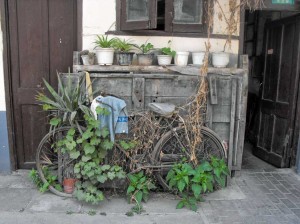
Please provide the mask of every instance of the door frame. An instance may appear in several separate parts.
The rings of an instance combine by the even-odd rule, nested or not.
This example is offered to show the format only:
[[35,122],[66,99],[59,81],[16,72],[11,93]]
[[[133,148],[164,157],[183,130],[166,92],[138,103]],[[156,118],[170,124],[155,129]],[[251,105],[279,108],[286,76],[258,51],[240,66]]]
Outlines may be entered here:
[[[300,153],[300,152],[297,152],[298,139],[300,132],[300,123],[299,125],[300,119],[300,80],[298,86],[298,91],[296,94],[295,106],[294,117],[294,133],[292,136],[291,134],[292,142],[290,138],[289,145],[292,149],[292,150],[296,149],[295,154]],[[295,5],[275,5],[270,2],[273,0],[266,0],[265,3],[265,8],[264,8],[260,10],[267,11],[271,11],[292,12],[299,12],[300,14],[300,3],[299,1],[295,1]],[[239,49],[238,51],[240,55],[242,55],[244,51],[244,46],[245,42],[244,38],[245,30],[245,11],[249,9],[247,8],[241,8],[240,11],[240,28],[239,45]],[[298,53],[300,54],[300,48]]]
[[[11,170],[13,171],[17,169],[17,155],[15,143],[16,141],[15,137],[14,118],[13,102],[12,85],[12,79],[11,68],[10,55],[11,51],[9,46],[10,46],[9,20],[8,15],[8,0],[0,0],[0,4],[1,26],[3,37],[3,65],[5,93],[6,109],[7,124],[8,134],[9,150],[10,158]],[[82,14],[83,4],[83,0],[76,0],[77,4],[76,5],[76,17],[75,19],[77,23],[77,49],[78,51],[82,50],[82,20],[83,16]]]

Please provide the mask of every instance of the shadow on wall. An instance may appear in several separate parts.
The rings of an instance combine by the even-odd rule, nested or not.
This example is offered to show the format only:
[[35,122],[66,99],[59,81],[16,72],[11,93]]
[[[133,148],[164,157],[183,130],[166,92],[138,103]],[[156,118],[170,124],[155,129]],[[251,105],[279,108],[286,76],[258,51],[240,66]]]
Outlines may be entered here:
[[3,173],[7,173],[11,171],[10,162],[9,152],[8,139],[7,127],[6,116],[6,112],[4,111],[0,111],[0,172]]

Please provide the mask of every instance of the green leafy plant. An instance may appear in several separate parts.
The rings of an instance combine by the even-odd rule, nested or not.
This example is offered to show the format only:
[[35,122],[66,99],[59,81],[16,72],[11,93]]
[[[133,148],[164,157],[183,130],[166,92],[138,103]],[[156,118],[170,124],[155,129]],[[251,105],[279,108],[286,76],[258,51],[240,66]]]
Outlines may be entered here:
[[123,39],[117,38],[116,39],[114,43],[114,49],[121,52],[128,52],[133,49],[136,45],[131,42],[131,39],[125,40],[127,39]]
[[43,170],[43,172],[47,181],[47,183],[43,183],[43,182],[40,178],[39,174],[38,174],[37,170],[33,169],[29,172],[29,177],[37,187],[38,188],[40,192],[44,193],[44,192],[48,191],[49,186],[53,186],[55,188],[59,191],[62,191],[61,185],[57,183],[57,176],[51,174],[48,168],[44,167]]
[[129,185],[127,189],[127,194],[129,198],[129,202],[132,202],[136,204],[132,209],[135,213],[141,213],[143,209],[141,203],[142,201],[147,202],[149,198],[149,194],[151,190],[155,189],[156,187],[152,181],[151,179],[146,176],[145,176],[143,171],[138,172],[140,173],[134,174],[128,174],[127,176],[129,180]]
[[154,49],[154,48],[153,44],[150,43],[146,41],[145,43],[139,46],[137,45],[135,45],[137,49],[138,48],[143,54],[146,54],[150,52],[150,51]]
[[[120,179],[125,178],[125,173],[121,167],[113,165],[105,164],[104,161],[109,150],[113,148],[114,144],[109,139],[109,133],[107,129],[100,129],[100,121],[94,119],[94,117],[85,113],[84,118],[86,122],[86,128],[81,135],[74,135],[75,130],[70,129],[65,138],[57,143],[63,152],[69,153],[70,157],[75,160],[74,171],[75,175],[78,180],[76,183],[75,197],[79,200],[88,202],[93,204],[97,204],[104,199],[104,195],[99,189],[99,184],[102,184],[109,180]],[[106,109],[97,108],[97,112],[101,114],[107,114]]]
[[95,41],[94,40],[95,48],[97,47],[104,48],[113,48],[116,41],[116,38],[109,39],[107,35],[97,35],[97,37]]
[[163,54],[164,55],[168,55],[174,57],[175,57],[176,53],[176,51],[172,50],[171,47],[171,42],[169,39],[168,44],[168,46],[163,48],[161,48],[161,50]]
[[36,100],[42,105],[44,111],[50,112],[50,120],[51,130],[55,127],[59,126],[64,124],[74,126],[75,124],[78,125],[78,122],[83,120],[83,114],[91,114],[90,109],[85,105],[88,100],[87,96],[84,90],[85,86],[85,76],[81,75],[77,83],[72,83],[72,79],[70,73],[67,78],[67,83],[63,83],[60,75],[58,73],[58,92],[45,80],[44,81],[46,87],[51,96],[49,97],[44,93],[39,92],[36,96]]
[[219,185],[224,188],[225,184],[225,180],[227,175],[229,175],[229,171],[227,166],[224,161],[219,159],[215,157],[211,157],[211,161],[203,161],[201,164],[194,168],[190,163],[184,162],[175,165],[168,173],[166,178],[168,182],[171,189],[178,191],[182,199],[181,199],[177,205],[178,209],[186,207],[194,211],[198,210],[197,209],[197,201],[202,201],[201,194],[208,192],[213,192],[215,188]]

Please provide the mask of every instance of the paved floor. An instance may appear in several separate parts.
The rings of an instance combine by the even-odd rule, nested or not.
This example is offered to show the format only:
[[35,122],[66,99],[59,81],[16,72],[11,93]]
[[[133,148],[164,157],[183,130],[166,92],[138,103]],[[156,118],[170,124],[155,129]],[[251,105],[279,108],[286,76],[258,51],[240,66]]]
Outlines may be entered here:
[[[292,169],[277,169],[259,160],[251,155],[251,150],[245,151],[245,165],[240,177],[233,178],[232,185],[227,188],[208,195],[205,202],[199,204],[199,208],[197,212],[193,212],[185,209],[177,210],[175,208],[177,201],[176,196],[168,194],[154,194],[148,203],[144,205],[145,211],[142,215],[136,215],[128,218],[125,214],[131,207],[122,196],[112,196],[98,206],[93,206],[78,202],[73,199],[67,199],[58,197],[49,193],[41,194],[35,188],[27,178],[27,171],[20,171],[11,175],[0,175],[0,224],[31,223],[29,224],[42,223],[62,223],[66,224],[71,223],[131,223],[156,224],[160,223],[169,224],[182,223],[189,224],[195,223],[199,224],[216,223],[233,223],[252,224],[256,223],[287,224],[300,223],[300,177],[294,173]],[[246,169],[245,167],[251,167],[256,169]]]

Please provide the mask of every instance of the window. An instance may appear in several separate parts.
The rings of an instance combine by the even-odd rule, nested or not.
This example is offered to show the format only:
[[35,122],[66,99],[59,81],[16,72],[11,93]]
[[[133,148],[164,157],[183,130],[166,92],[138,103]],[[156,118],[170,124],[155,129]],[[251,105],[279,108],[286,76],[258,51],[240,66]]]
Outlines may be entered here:
[[117,0],[117,30],[120,31],[149,30],[162,31],[166,33],[206,33],[206,28],[205,20],[206,14],[206,10],[204,10],[207,0]]

